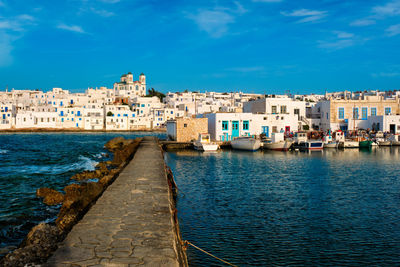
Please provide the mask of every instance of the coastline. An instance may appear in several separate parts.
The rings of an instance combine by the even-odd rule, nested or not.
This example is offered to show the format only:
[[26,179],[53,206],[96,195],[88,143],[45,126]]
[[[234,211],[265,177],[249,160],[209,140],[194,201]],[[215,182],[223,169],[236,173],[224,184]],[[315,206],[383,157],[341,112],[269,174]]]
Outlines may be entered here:
[[[90,209],[107,189],[115,180],[133,158],[142,139],[143,138],[129,139],[125,139],[121,137],[117,137],[110,140],[104,145],[113,155],[113,160],[99,162],[94,171],[85,171],[77,173],[70,178],[76,182],[69,184],[63,188],[64,193],[48,188],[37,188],[36,196],[47,205],[51,206],[60,204],[59,212],[55,221],[51,223],[41,223],[33,227],[17,247],[0,258],[0,266],[24,266],[31,263],[38,264],[45,263],[47,259],[51,256],[70,231],[82,218]],[[91,181],[94,174],[98,177],[96,182]],[[47,193],[42,195],[43,190]]]
[[65,132],[68,133],[76,133],[74,132],[81,133],[115,133],[124,132],[122,133],[131,132],[158,132],[162,133],[166,132],[166,128],[154,129],[146,129],[124,130],[90,130],[71,128],[21,128],[19,129],[0,129],[0,134],[3,133],[43,133],[41,132],[48,133],[54,132],[61,133]]

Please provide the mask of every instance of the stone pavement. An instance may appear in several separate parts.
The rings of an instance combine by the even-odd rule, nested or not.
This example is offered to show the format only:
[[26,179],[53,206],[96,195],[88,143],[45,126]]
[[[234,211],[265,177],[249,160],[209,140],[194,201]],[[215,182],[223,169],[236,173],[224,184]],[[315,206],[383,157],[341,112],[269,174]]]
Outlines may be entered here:
[[157,266],[183,266],[178,257],[177,248],[168,187],[164,166],[164,160],[160,149],[155,138],[151,137],[145,137],[133,159],[126,167],[115,181],[106,190],[79,223],[75,225],[62,244],[44,266]]

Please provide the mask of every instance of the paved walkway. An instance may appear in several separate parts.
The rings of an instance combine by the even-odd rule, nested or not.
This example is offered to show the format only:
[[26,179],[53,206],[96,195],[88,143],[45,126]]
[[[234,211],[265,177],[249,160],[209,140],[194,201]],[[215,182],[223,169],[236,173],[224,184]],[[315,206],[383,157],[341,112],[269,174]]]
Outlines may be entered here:
[[171,215],[168,190],[168,185],[164,169],[164,160],[155,138],[145,137],[133,159],[126,167],[115,181],[108,188],[79,223],[75,225],[55,254],[48,261],[46,266],[174,266],[179,266],[175,243],[174,226]]

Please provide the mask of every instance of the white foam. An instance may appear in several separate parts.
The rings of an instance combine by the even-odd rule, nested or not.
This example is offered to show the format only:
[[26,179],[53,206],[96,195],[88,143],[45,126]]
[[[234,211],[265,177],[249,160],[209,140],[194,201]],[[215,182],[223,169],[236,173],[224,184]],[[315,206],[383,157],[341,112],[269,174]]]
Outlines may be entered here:
[[4,149],[0,149],[0,154],[5,154],[9,152],[9,151]]
[[87,157],[80,155],[79,158],[80,161],[77,163],[74,164],[78,164],[84,168],[84,170],[88,170],[91,171],[95,170],[95,166],[99,163]]

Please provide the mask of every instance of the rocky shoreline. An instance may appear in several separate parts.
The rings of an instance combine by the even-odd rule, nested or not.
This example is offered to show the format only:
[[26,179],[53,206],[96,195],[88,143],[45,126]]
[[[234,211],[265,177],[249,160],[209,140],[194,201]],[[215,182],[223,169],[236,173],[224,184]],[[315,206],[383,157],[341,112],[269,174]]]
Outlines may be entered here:
[[143,138],[129,139],[125,139],[121,136],[108,141],[104,147],[114,154],[112,161],[100,162],[94,171],[85,171],[74,175],[70,178],[78,182],[65,186],[62,193],[50,188],[39,188],[36,192],[37,197],[41,197],[46,205],[61,205],[55,224],[50,224],[42,223],[32,228],[26,237],[21,243],[19,247],[6,255],[0,259],[0,266],[24,266],[27,264],[40,264],[45,262],[57,248],[59,243],[63,240],[72,227],[77,223],[115,179],[133,157],[142,139]]
[[126,130],[120,130],[116,131],[112,130],[89,130],[73,128],[23,128],[15,129],[9,128],[11,129],[0,129],[0,133],[18,133],[37,132],[41,133],[42,132],[73,132],[85,132],[83,133],[92,132],[99,132],[103,133],[105,132],[109,133],[126,132],[166,132],[166,128],[153,129],[149,129],[143,128],[144,129]]

